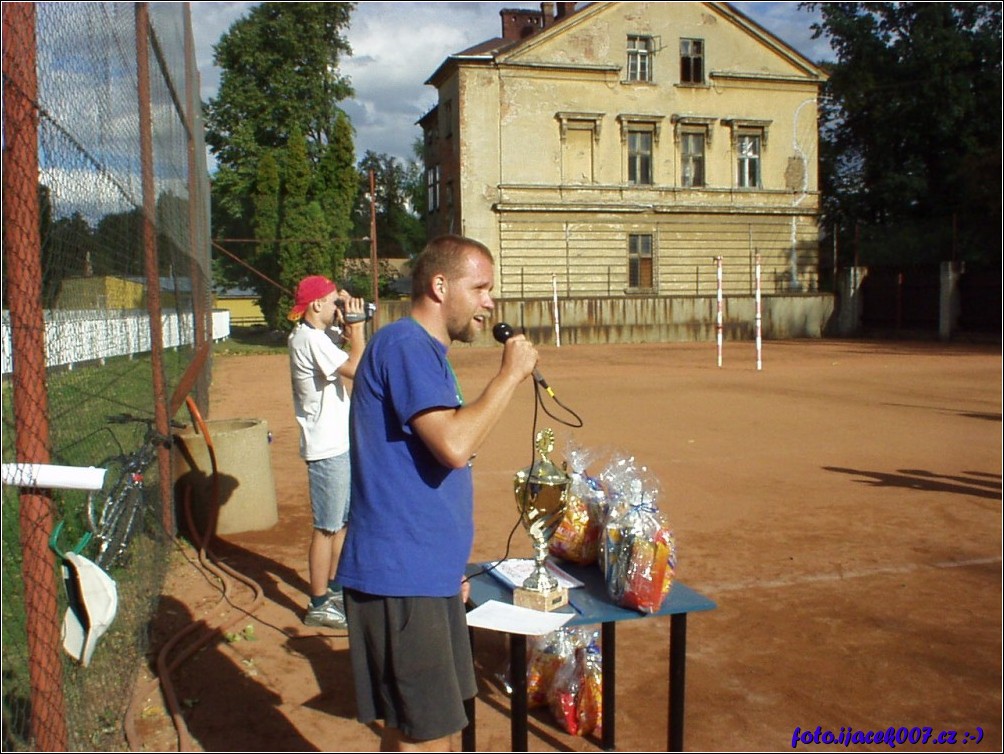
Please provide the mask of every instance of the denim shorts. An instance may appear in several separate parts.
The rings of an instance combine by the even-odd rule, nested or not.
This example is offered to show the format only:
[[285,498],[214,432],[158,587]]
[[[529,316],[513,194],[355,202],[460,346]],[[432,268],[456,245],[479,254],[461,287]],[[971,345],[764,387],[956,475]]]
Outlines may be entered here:
[[328,532],[337,532],[345,526],[348,519],[350,491],[350,461],[349,452],[329,458],[307,462],[310,497],[314,528]]

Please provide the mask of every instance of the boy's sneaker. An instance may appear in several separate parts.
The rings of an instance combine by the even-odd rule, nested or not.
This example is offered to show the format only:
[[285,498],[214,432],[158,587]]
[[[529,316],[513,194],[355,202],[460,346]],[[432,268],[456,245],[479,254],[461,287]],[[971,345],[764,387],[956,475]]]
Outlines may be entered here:
[[309,604],[303,622],[306,626],[317,627],[325,627],[343,630],[347,628],[347,622],[343,610],[339,608],[339,603],[330,598],[318,606],[314,607]]
[[342,615],[346,615],[344,604],[343,591],[334,592],[329,588],[327,591],[327,601],[333,603]]

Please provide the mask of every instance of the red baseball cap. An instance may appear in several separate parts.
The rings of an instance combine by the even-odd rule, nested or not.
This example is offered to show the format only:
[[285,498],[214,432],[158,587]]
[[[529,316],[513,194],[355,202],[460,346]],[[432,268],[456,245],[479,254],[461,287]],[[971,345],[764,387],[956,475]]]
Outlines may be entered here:
[[324,276],[315,275],[306,277],[298,284],[295,295],[295,303],[286,317],[292,321],[298,321],[312,302],[326,296],[337,289],[337,285]]

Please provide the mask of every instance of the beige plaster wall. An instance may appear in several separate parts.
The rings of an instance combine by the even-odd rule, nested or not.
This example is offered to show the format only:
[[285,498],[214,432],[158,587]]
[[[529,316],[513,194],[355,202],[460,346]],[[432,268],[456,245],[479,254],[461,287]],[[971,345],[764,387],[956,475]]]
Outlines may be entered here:
[[[502,295],[548,295],[555,275],[566,290],[600,296],[639,292],[627,290],[627,238],[630,233],[652,233],[655,244],[655,295],[701,294],[702,267],[721,254],[730,268],[745,270],[734,284],[751,290],[752,259],[760,253],[772,289],[800,292],[815,291],[818,226],[816,95],[821,73],[791,50],[716,3],[596,3],[486,64],[483,60],[459,63],[457,73],[440,82],[440,104],[451,98],[458,117],[459,231],[486,242],[497,254],[497,278]],[[761,155],[762,185],[754,190],[737,188],[732,119],[766,124]],[[627,150],[621,120],[642,117],[654,123],[653,184],[634,186],[627,183]],[[677,117],[706,119],[705,188],[682,187]],[[656,41],[653,82],[625,82],[627,35],[649,35]],[[679,38],[700,38],[705,44],[705,86],[679,84]],[[575,162],[568,156],[568,133],[569,113],[580,113],[595,132],[590,160]],[[564,173],[588,163],[592,180]],[[575,149],[585,149],[588,140],[577,139]]]

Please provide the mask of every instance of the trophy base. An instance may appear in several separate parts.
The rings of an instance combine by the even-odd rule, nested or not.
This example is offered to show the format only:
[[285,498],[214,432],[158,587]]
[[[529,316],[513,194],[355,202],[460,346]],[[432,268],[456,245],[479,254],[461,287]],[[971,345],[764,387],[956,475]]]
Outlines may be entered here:
[[518,587],[513,590],[513,605],[540,611],[547,612],[554,610],[568,604],[568,588],[561,587],[545,592],[537,591]]

